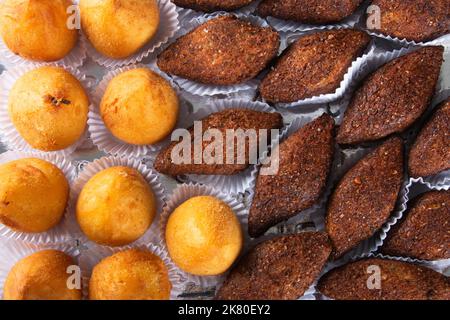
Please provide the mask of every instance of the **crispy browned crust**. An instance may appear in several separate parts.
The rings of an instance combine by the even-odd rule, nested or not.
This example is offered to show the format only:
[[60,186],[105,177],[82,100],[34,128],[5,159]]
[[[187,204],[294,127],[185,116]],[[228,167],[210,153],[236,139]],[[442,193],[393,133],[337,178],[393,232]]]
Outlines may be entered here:
[[354,95],[346,112],[337,137],[338,144],[354,144],[381,139],[395,133],[402,132],[415,122],[426,110],[434,93],[443,60],[443,47],[425,47],[414,52],[393,60],[380,68],[367,78]]
[[[280,129],[283,125],[283,121],[282,116],[278,113],[261,112],[248,109],[235,109],[234,108],[211,114],[202,120],[202,128],[203,132],[212,128],[218,129],[223,135],[224,149],[223,154],[225,163],[226,159],[226,129],[241,129],[243,130],[255,129],[259,140],[259,129]],[[194,139],[193,128],[190,128],[191,138],[191,154],[192,164],[177,164],[173,163],[171,155],[173,149],[180,142],[174,142],[160,152],[157,157],[154,165],[155,169],[161,173],[172,175],[194,174],[215,175],[232,175],[240,172],[249,167],[250,150],[254,150],[254,146],[250,146],[247,138],[246,143],[245,164],[237,164],[237,142],[235,146],[234,164],[194,164]],[[203,150],[212,143],[208,141],[203,141]]]
[[[446,300],[450,299],[450,283],[448,278],[441,274],[431,269],[408,263],[398,261],[375,258],[370,258],[347,264],[341,267],[332,270],[320,279],[318,284],[318,288],[321,293],[330,298],[338,300]],[[377,268],[375,267],[380,267],[381,277],[381,289],[369,288],[368,283],[372,284],[370,277]]]
[[349,29],[318,32],[304,36],[299,39],[287,50],[283,54],[272,71],[264,78],[260,87],[261,96],[267,101],[274,103],[288,103],[323,94],[335,92],[352,63],[364,50],[371,39],[365,32]]
[[199,11],[207,12],[224,11],[229,11],[236,10],[249,4],[254,0],[172,0],[175,4],[181,7],[188,8]]
[[226,15],[210,20],[178,39],[158,56],[158,65],[164,72],[202,83],[217,85],[229,85],[242,83],[257,76],[277,54],[280,42],[279,34],[274,29],[259,27],[230,15]]
[[255,194],[250,210],[248,227],[250,236],[257,237],[266,232],[268,228],[299,213],[315,204],[319,199],[325,188],[333,158],[334,138],[333,133],[334,121],[329,115],[325,114],[303,127],[279,145],[279,169],[277,175],[259,175],[256,183]]
[[424,177],[437,174],[443,171],[450,169],[450,99],[447,99],[436,111],[428,123],[423,128],[419,134],[409,154],[409,171],[412,177]]
[[425,260],[437,260],[450,258],[450,191],[432,191],[421,195],[415,199],[412,206],[404,219],[395,225],[389,233],[381,250],[385,254],[396,256],[403,256]]
[[280,19],[291,20],[303,23],[316,24],[326,24],[338,22],[353,14],[363,1],[364,0],[263,0],[259,5],[256,12],[262,17],[272,16]]
[[303,295],[319,275],[329,256],[331,249],[326,233],[306,232],[298,234],[280,237],[263,242],[254,247],[237,265],[230,273],[215,297],[219,300],[291,300],[296,299]]
[[334,249],[334,257],[338,258],[357,245],[362,241],[371,237],[386,221],[394,208],[403,181],[403,141],[399,138],[391,138],[361,160],[347,172],[337,186],[331,197],[326,218],[326,229],[332,241]]
[[381,15],[380,32],[394,37],[403,38],[418,42],[431,40],[450,32],[450,6],[448,0],[374,0],[373,5],[379,6]]

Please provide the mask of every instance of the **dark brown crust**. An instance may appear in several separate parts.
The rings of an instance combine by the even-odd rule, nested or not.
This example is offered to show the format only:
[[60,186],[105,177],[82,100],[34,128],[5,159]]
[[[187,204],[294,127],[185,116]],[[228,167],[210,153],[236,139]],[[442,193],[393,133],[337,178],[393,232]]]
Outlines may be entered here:
[[291,300],[296,299],[303,295],[319,275],[329,256],[331,249],[326,233],[306,232],[298,234],[280,237],[260,243],[245,256],[230,273],[215,298],[219,300]]
[[403,256],[425,260],[437,260],[450,258],[450,191],[432,191],[421,195],[415,199],[412,206],[404,219],[396,224],[389,233],[381,250],[385,254],[395,256]]
[[424,177],[434,175],[446,170],[450,169],[450,98],[436,110],[436,111],[428,123],[423,128],[419,134],[409,154],[409,171],[412,177]]
[[230,15],[212,19],[178,39],[159,55],[157,64],[162,71],[205,84],[220,85],[231,85],[245,82],[257,76],[277,54],[280,42],[280,36],[274,29],[259,27]]
[[[318,288],[321,293],[330,298],[338,300],[450,300],[450,283],[448,278],[441,274],[431,269],[416,265],[399,261],[378,259],[379,258],[370,258],[354,262],[332,270],[319,280]],[[371,266],[376,266],[380,268],[381,276],[381,289],[368,289],[368,281],[372,284],[370,277],[375,272],[367,269]]]
[[335,258],[339,258],[362,241],[369,238],[386,222],[394,208],[403,181],[403,141],[398,138],[391,138],[361,160],[352,168],[348,171],[339,183],[331,197],[326,218],[326,229],[333,244]]
[[314,24],[328,24],[338,22],[353,14],[363,1],[364,0],[263,0],[259,5],[257,11],[259,15],[264,17],[271,16],[281,19],[287,20],[291,20],[303,23]]
[[450,6],[447,0],[374,0],[372,3],[380,8],[381,18],[381,22],[379,31],[385,34],[418,42],[432,40],[440,36],[450,32]]
[[[259,129],[280,129],[283,125],[283,121],[282,116],[278,113],[261,112],[248,109],[236,109],[233,108],[212,114],[202,120],[202,128],[203,132],[212,128],[219,129],[224,138],[224,162],[226,153],[226,129],[240,129],[244,130],[251,129],[255,129],[259,140]],[[174,142],[160,152],[157,157],[154,165],[155,169],[161,173],[172,175],[194,174],[215,175],[232,175],[240,172],[249,167],[249,144],[247,139],[245,164],[237,164],[237,143],[235,149],[234,164],[217,164],[209,165],[205,163],[201,164],[194,164],[194,160],[192,160],[192,164],[184,164],[178,165],[172,162],[171,154],[173,149],[179,142]],[[191,159],[194,159],[194,140],[193,128],[189,128],[192,137],[191,148],[192,153]],[[203,151],[212,142],[203,141]]]
[[204,12],[226,11],[230,11],[235,10],[250,4],[253,0],[171,0],[178,6]]
[[334,139],[333,135],[334,121],[329,115],[325,114],[303,127],[280,144],[279,151],[279,169],[277,175],[259,175],[256,183],[255,194],[250,210],[248,227],[250,236],[257,237],[261,235],[270,227],[299,213],[315,204],[319,199],[325,188],[333,158]]
[[339,86],[352,63],[366,49],[371,37],[364,32],[350,29],[344,29],[319,32],[301,37],[284,52],[274,68],[264,79],[260,87],[261,96],[267,101],[274,103],[288,103],[322,94],[333,93]]
[[337,137],[338,144],[354,144],[381,139],[395,133],[402,132],[414,123],[424,112],[428,106],[435,91],[443,59],[443,47],[425,47],[414,52],[393,60],[383,66],[368,77],[354,95],[346,112]]

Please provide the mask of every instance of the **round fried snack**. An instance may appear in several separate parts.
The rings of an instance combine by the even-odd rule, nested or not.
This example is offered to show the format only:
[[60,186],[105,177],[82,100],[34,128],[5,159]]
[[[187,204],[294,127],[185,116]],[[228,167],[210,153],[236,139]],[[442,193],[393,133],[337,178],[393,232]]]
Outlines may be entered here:
[[73,288],[70,279],[71,274],[67,272],[69,267],[75,264],[72,258],[63,252],[55,250],[45,250],[33,254],[21,260],[11,269],[6,280],[4,288],[4,300],[81,300],[82,296],[81,288]]
[[89,285],[89,298],[92,300],[169,300],[172,286],[170,281],[167,268],[159,257],[148,251],[132,249],[117,253],[104,259],[94,267]]
[[103,119],[106,126],[115,137],[129,144],[140,145],[153,144],[161,141],[171,133],[175,126],[178,118],[179,108],[179,101],[176,93],[168,81],[149,69],[141,68],[123,72],[110,81],[100,105],[100,111]]
[[68,8],[73,5],[71,0],[5,0],[0,6],[0,33],[7,47],[13,52],[29,60],[50,62],[60,60],[70,53],[77,43],[78,37],[78,32],[76,28],[72,28],[67,24],[70,20],[70,13],[68,13]]
[[43,151],[54,151],[66,149],[80,139],[85,131],[89,106],[88,97],[80,82],[70,73],[62,68],[56,67],[42,67],[24,74],[14,85],[9,95],[9,114],[15,127],[24,140],[33,148]]
[[172,259],[180,268],[189,273],[202,276],[222,274],[229,269],[240,253],[242,246],[243,238],[241,226],[235,214],[227,204],[216,198],[211,196],[202,196],[189,199],[178,207],[170,216],[166,227],[165,236],[169,253]]
[[80,8],[82,27],[84,32],[96,50],[106,56],[115,59],[123,59],[137,52],[147,43],[152,39],[157,32],[160,20],[160,15],[158,5],[156,0],[142,0],[138,1],[120,0],[80,0]]
[[61,170],[52,164],[41,159],[29,158],[9,162],[0,166],[0,222],[5,225],[15,230],[30,233],[38,233],[47,231],[59,223],[65,211],[69,194],[69,185],[65,176]]
[[98,173],[87,182],[80,193],[77,204],[76,213],[78,222],[82,230],[90,240],[103,245],[120,246],[132,243],[143,235],[151,225],[156,214],[156,200],[153,191],[142,175],[136,169],[125,167],[112,167]]

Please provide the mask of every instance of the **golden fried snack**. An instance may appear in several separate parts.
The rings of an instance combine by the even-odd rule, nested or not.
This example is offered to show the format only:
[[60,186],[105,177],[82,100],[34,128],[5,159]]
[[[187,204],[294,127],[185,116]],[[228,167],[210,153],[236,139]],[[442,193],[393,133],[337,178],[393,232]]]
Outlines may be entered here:
[[229,11],[236,10],[249,4],[254,0],[172,0],[175,4],[181,7],[188,8],[199,11],[209,12],[222,11]]
[[175,126],[178,118],[179,106],[179,101],[176,93],[170,84],[162,77],[149,69],[141,68],[123,72],[111,80],[102,99],[100,106],[100,111],[104,122],[106,126],[116,138],[131,144],[138,145],[153,144],[159,142],[171,133]]
[[343,29],[318,32],[301,37],[286,50],[276,64],[274,68],[263,80],[259,88],[262,96],[266,101],[273,103],[289,103],[323,94],[333,93],[339,86],[352,63],[362,53],[369,43],[370,37],[366,32],[350,29]]
[[87,182],[80,193],[77,203],[76,214],[79,225],[89,239],[102,245],[117,246],[125,245],[135,241],[143,235],[151,225],[156,214],[156,200],[153,191],[144,178],[136,169],[125,167],[111,167],[98,173]]
[[69,195],[69,184],[64,174],[59,168],[52,164],[41,159],[29,158],[9,162],[0,166],[0,222],[5,225],[15,230],[30,233],[38,233],[47,231],[59,223],[64,214]]
[[276,18],[287,20],[292,20],[298,22],[312,24],[329,24],[338,22],[352,15],[363,1],[364,0],[263,0],[259,5],[256,12],[263,17],[272,16]]
[[277,54],[280,42],[280,36],[275,30],[269,27],[265,28],[257,26],[231,15],[215,18],[210,20],[178,39],[159,55],[157,63],[160,69],[167,73],[202,83],[216,85],[231,85],[245,82],[257,76]]
[[149,251],[145,250],[132,249],[117,253],[104,259],[94,267],[89,284],[89,298],[92,300],[169,300],[172,286],[170,280],[167,268],[162,260],[157,256]]
[[380,27],[378,31],[391,36],[419,42],[432,40],[445,34],[450,32],[450,5],[448,0],[374,0],[371,4],[379,7],[379,11],[381,15]]
[[182,204],[170,215],[165,232],[165,237],[168,250],[173,261],[183,270],[192,274],[204,276],[221,274],[228,270],[238,256],[241,250],[243,242],[243,236],[241,226],[237,218],[232,210],[226,203],[212,196],[200,196],[191,198]]
[[55,250],[45,250],[33,254],[20,260],[10,271],[4,285],[4,300],[81,300],[82,293],[80,288],[71,288],[71,283],[69,278],[71,274],[67,272],[69,267],[75,265],[74,259],[63,252]]
[[156,0],[141,0],[137,1],[121,0],[80,0],[80,9],[82,28],[88,39],[97,51],[106,56],[115,59],[123,59],[137,52],[144,46],[154,37],[158,30],[160,19],[159,7]]
[[74,28],[70,30],[68,23],[70,16],[67,12],[68,7],[74,4],[70,0],[5,0],[0,5],[0,33],[5,43],[12,52],[25,58],[30,60],[51,62],[59,60],[65,57],[76,45],[78,38],[78,31]]
[[80,82],[70,73],[62,68],[56,67],[42,67],[24,74],[14,85],[9,95],[9,114],[15,127],[24,140],[35,149],[46,151],[55,151],[65,149],[77,142],[85,132],[89,107],[88,97]]

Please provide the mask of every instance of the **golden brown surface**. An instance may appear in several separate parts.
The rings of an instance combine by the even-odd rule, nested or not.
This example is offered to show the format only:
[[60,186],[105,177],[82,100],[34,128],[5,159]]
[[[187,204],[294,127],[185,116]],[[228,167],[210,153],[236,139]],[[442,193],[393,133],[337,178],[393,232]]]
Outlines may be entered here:
[[68,284],[72,284],[69,278],[71,275],[67,271],[68,267],[76,264],[70,256],[62,252],[54,250],[45,250],[33,254],[20,260],[11,270],[9,273],[4,286],[4,300],[81,300],[82,296],[81,289],[69,289]]
[[217,294],[216,299],[221,300],[293,300],[301,297],[319,275],[331,252],[331,248],[326,233],[305,232],[298,234],[278,237],[258,244],[246,255],[239,262],[230,273]]
[[[386,260],[375,258],[370,258],[347,264],[339,268],[334,269],[321,278],[318,285],[319,291],[327,297],[338,300],[450,300],[450,283],[448,278],[437,272],[427,268],[399,261]],[[373,266],[379,267],[381,274],[381,289],[368,289],[368,282],[372,284],[370,276],[374,274],[372,270]]]
[[339,86],[352,63],[365,50],[371,38],[365,32],[349,29],[318,32],[301,37],[285,51],[273,69],[263,80],[259,89],[262,96],[266,101],[273,103],[288,103],[311,97],[334,92]]
[[189,8],[194,10],[207,12],[224,11],[229,11],[236,10],[249,4],[254,0],[171,0],[177,5],[185,8]]
[[338,22],[353,14],[363,1],[364,0],[263,0],[259,5],[256,12],[263,17],[272,16],[280,19],[297,21],[298,22],[312,24],[328,24]]
[[450,32],[450,5],[448,0],[374,0],[372,3],[380,8],[381,18],[379,31],[387,35],[400,38],[404,38],[418,42],[432,40],[440,36]]
[[26,73],[15,83],[9,95],[8,110],[12,121],[17,130],[24,140],[34,148],[43,151],[55,151],[65,149],[77,142],[85,132],[89,103],[88,97],[80,82],[70,73],[59,67],[42,67]]
[[69,195],[69,184],[63,172],[56,166],[48,162],[38,159],[30,158],[17,160],[0,165],[0,222],[5,225],[15,230],[30,233],[34,233],[45,232],[58,224],[63,216],[65,211]]
[[123,59],[137,52],[151,40],[157,32],[159,27],[160,17],[159,8],[156,0],[80,0],[80,10],[82,27],[84,32],[95,49],[105,56],[115,59]]
[[210,20],[178,39],[158,56],[158,67],[165,72],[202,83],[216,85],[231,85],[245,82],[257,76],[277,54],[280,42],[279,34],[270,27],[265,28],[254,25],[230,15],[216,18]]
[[248,226],[250,236],[257,237],[263,234],[272,226],[295,215],[312,206],[318,201],[325,188],[333,158],[334,140],[333,136],[334,122],[329,115],[325,114],[305,126],[293,134],[279,145],[279,169],[277,173],[272,175],[258,175],[254,198],[250,209]]
[[161,258],[150,252],[145,250],[132,249],[117,253],[104,259],[94,267],[89,284],[89,298],[92,300],[169,300],[172,286],[170,280],[167,268]]
[[0,5],[0,33],[5,43],[12,52],[27,59],[47,62],[59,60],[65,57],[74,48],[77,43],[78,37],[78,30],[68,28],[67,23],[71,16],[66,12],[68,7],[74,4],[69,0],[5,0]]
[[179,101],[176,93],[168,81],[149,69],[140,68],[124,72],[118,75],[110,81],[100,104],[100,110],[104,123],[114,136],[121,140],[131,144],[138,145],[154,144],[162,140],[171,133],[177,122],[179,110]]
[[393,256],[404,256],[418,259],[431,260],[450,259],[450,191],[432,191],[421,195],[412,202],[410,208],[401,221],[397,222],[389,232],[381,250],[385,254]]
[[78,222],[82,230],[89,239],[100,244],[112,246],[122,246],[133,242],[142,236],[151,225],[156,214],[156,200],[152,189],[142,175],[136,169],[125,167],[111,167],[96,174],[84,186],[78,198],[76,212]]
[[338,258],[357,245],[362,241],[371,237],[389,218],[394,208],[403,180],[403,141],[399,138],[391,138],[362,159],[344,175],[331,196],[328,207],[326,221],[326,228],[334,248],[334,257]]
[[172,259],[183,271],[200,276],[215,275],[221,274],[228,270],[238,256],[241,250],[243,242],[243,236],[240,223],[232,209],[224,202],[212,196],[201,196],[191,198],[183,203],[171,213],[165,231],[165,238],[168,250]]
[[[250,161],[250,155],[255,151],[255,145],[249,143],[247,138],[245,142],[245,149],[242,147],[245,151],[245,157],[241,163],[238,162],[238,157],[243,155],[237,149],[238,142],[235,142],[235,147],[233,156],[234,164],[226,164],[227,154],[226,130],[231,129],[237,130],[241,129],[245,131],[251,129],[256,130],[256,137],[258,142],[260,137],[259,130],[264,129],[280,129],[283,125],[282,116],[278,113],[261,112],[248,109],[229,109],[209,115],[202,120],[202,133],[209,129],[219,129],[223,136],[223,162],[216,164],[208,164],[204,158],[201,164],[195,164],[194,142],[194,129],[190,127],[191,139],[191,149],[190,164],[177,164],[172,159],[172,152],[180,142],[173,142],[159,153],[155,161],[154,168],[161,173],[172,175],[193,174],[224,175],[232,175],[240,172],[249,167]],[[203,150],[207,150],[208,146],[213,144],[209,141],[203,141]],[[270,137],[270,130],[268,135]]]
[[434,175],[446,170],[450,169],[450,99],[447,99],[435,112],[432,117],[422,129],[410,151],[409,158],[409,171],[412,177],[424,177]]
[[443,60],[444,47],[424,47],[418,50],[395,59],[384,65],[369,76],[355,93],[346,112],[337,137],[338,144],[357,144],[362,142],[373,141],[389,136],[390,134],[402,132],[413,124],[426,110],[434,94]]

